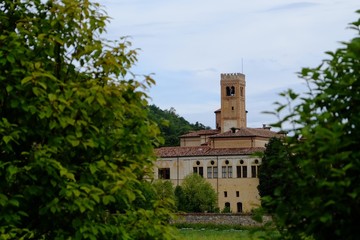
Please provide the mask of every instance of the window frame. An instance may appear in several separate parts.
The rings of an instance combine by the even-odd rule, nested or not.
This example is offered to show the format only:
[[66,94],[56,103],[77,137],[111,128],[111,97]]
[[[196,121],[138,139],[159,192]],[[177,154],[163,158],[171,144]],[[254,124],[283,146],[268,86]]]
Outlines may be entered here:
[[170,168],[158,168],[158,179],[171,179]]
[[247,174],[248,176],[247,171],[248,173],[247,169],[247,165],[243,166],[242,167],[242,178],[248,178],[248,177]]
[[232,178],[232,172],[233,174],[232,170],[232,166],[228,166],[227,169],[228,172],[227,173],[228,178]]
[[193,173],[199,174],[200,176],[204,177],[203,174],[204,176],[203,171],[203,167],[201,166],[194,166],[193,169]]

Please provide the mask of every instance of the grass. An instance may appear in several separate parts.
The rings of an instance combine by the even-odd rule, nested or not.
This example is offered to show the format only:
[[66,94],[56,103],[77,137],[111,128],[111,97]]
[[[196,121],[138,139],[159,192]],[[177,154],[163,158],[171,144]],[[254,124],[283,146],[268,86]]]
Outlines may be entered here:
[[182,226],[178,224],[176,226],[179,230],[179,239],[190,240],[235,240],[233,239],[249,240],[266,239],[276,239],[279,237],[279,233],[275,230],[266,230],[262,228],[256,227],[245,227],[237,225],[225,225],[203,224],[186,224]]
[[188,229],[180,229],[179,232],[179,239],[190,240],[200,240],[204,239],[209,240],[233,240],[238,239],[236,240],[242,239],[240,240],[260,239],[259,237],[263,234],[261,233],[257,234],[253,234],[248,230],[219,230],[213,229],[215,230],[207,229],[202,230]]

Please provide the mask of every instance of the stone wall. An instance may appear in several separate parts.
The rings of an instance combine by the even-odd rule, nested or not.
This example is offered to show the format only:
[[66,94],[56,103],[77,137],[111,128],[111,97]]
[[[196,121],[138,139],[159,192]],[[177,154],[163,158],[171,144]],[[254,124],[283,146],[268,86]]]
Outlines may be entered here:
[[[249,226],[260,226],[263,224],[257,222],[253,220],[251,215],[241,214],[231,214],[209,213],[188,213],[186,214],[177,214],[178,218],[175,221],[175,223],[200,223],[223,224],[236,225]],[[265,215],[263,219],[265,223],[266,222],[270,220],[270,217],[266,216]]]

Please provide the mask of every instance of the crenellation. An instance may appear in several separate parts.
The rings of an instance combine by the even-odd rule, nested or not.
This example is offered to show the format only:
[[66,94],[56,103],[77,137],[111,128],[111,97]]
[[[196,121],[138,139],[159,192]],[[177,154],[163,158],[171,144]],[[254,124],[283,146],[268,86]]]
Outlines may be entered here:
[[245,77],[245,75],[241,73],[222,73],[221,76],[221,80],[228,79],[226,80],[239,79],[239,78],[244,79]]

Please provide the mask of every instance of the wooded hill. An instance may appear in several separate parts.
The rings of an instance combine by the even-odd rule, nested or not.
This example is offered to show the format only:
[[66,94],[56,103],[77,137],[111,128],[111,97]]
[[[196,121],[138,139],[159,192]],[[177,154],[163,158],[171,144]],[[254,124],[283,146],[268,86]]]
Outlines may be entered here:
[[177,114],[175,109],[171,108],[168,110],[163,110],[155,105],[149,105],[149,115],[150,119],[157,123],[162,133],[165,140],[164,144],[162,146],[180,146],[179,136],[188,133],[189,131],[193,131],[206,129],[210,129],[210,127],[204,125],[198,122],[194,124],[190,123],[182,117]]

